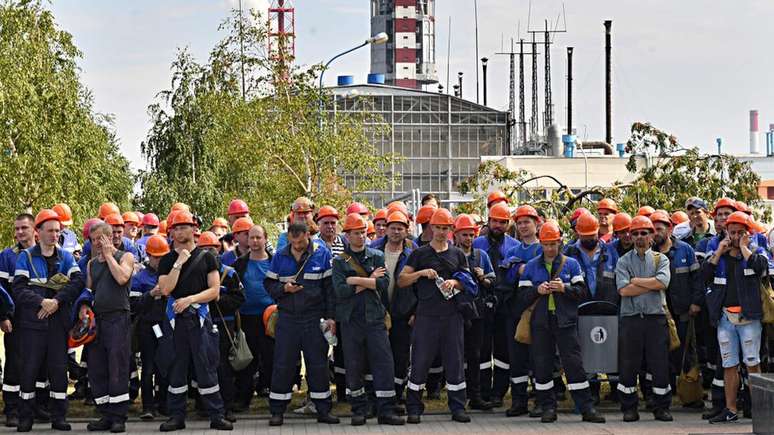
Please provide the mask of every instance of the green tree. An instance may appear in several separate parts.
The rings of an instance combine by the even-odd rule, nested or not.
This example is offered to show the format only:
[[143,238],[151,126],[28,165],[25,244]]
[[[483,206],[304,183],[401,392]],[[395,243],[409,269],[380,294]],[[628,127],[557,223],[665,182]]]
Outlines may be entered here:
[[[260,221],[277,221],[283,219],[293,199],[302,195],[310,196],[317,204],[326,203],[341,207],[351,199],[353,191],[385,185],[388,180],[382,168],[389,165],[392,156],[379,156],[367,136],[377,128],[370,115],[328,115],[320,123],[319,100],[331,97],[326,93],[321,96],[314,82],[320,68],[291,69],[269,57],[263,50],[267,33],[263,18],[254,12],[251,19],[242,21],[243,50],[239,40],[240,24],[237,12],[220,26],[228,33],[213,49],[206,64],[197,63],[186,50],[180,51],[172,67],[173,77],[171,89],[159,93],[159,100],[149,108],[153,125],[141,148],[149,167],[139,175],[142,192],[137,201],[142,209],[166,211],[174,201],[186,202],[207,219],[222,214],[231,198],[239,197],[247,201]],[[346,173],[364,174],[356,185],[347,187],[342,176]],[[241,87],[241,74],[244,63],[245,87]]]
[[[14,215],[22,211],[33,212],[61,201],[67,202],[73,210],[77,223],[94,214],[101,201],[110,200],[127,207],[132,189],[132,178],[128,162],[119,152],[110,116],[94,113],[91,92],[81,84],[77,62],[82,55],[73,43],[71,35],[57,26],[51,12],[43,7],[40,1],[15,1],[3,0],[0,4],[0,146],[3,150],[0,159],[0,221],[11,222]],[[0,239],[5,245],[11,241],[11,233],[4,231]]]

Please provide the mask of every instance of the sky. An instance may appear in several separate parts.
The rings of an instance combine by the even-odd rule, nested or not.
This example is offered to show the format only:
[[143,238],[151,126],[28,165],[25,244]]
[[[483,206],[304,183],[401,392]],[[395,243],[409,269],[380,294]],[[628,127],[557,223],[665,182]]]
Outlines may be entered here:
[[[677,136],[683,146],[699,146],[706,152],[716,151],[715,138],[723,138],[723,152],[745,154],[749,152],[749,109],[759,109],[762,132],[774,121],[774,89],[772,85],[774,28],[769,21],[774,14],[774,0],[727,1],[723,0],[577,0],[564,3],[567,33],[556,34],[551,51],[555,117],[563,126],[566,122],[566,46],[573,46],[573,122],[580,140],[604,140],[604,19],[613,20],[613,138],[615,143],[627,141],[632,122],[646,121]],[[222,36],[216,28],[239,0],[135,0],[128,2],[89,0],[52,0],[51,7],[61,28],[71,33],[84,55],[80,62],[83,83],[93,92],[96,111],[113,114],[121,148],[136,170],[146,168],[139,149],[150,127],[147,107],[155,101],[156,94],[170,86],[170,66],[178,49],[187,47],[198,60],[205,61],[209,51]],[[555,0],[478,0],[479,57],[488,57],[488,105],[496,109],[508,108],[508,57],[494,55],[511,39],[527,38],[526,27],[542,29],[545,18],[553,24],[562,14],[563,2]],[[370,37],[369,1],[335,0],[296,0],[297,64],[308,65],[322,62]],[[463,72],[464,98],[475,101],[476,68],[474,0],[436,0],[437,70],[445,87],[447,61],[453,81],[459,71]],[[369,49],[365,48],[338,59],[324,77],[327,85],[335,85],[336,75],[354,75],[356,83],[364,83],[370,67]],[[243,0],[245,6],[265,10],[270,0]],[[447,58],[448,18],[452,17],[451,56]],[[541,112],[543,97],[543,61],[539,67]],[[531,78],[530,63],[526,64],[525,75]],[[761,148],[765,153],[765,138],[761,135]],[[527,95],[527,116],[531,112]],[[561,17],[558,28],[565,27]]]

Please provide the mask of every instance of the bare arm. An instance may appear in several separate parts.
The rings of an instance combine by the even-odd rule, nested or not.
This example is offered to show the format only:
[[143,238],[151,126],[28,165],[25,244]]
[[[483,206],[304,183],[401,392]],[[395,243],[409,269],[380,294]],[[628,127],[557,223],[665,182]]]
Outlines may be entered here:
[[630,283],[650,291],[658,291],[665,290],[666,288],[663,283],[653,276],[649,278],[632,278]]
[[619,288],[619,293],[621,296],[632,297],[637,296],[648,293],[653,290],[643,287],[636,284],[631,283],[620,289]]
[[130,253],[126,252],[121,258],[120,264],[117,262],[113,256],[106,257],[106,263],[115,281],[121,286],[125,285],[131,278],[134,271],[134,256]]
[[420,271],[414,271],[413,267],[409,266],[404,266],[398,278],[397,283],[398,287],[408,287],[412,285],[418,281],[421,277],[425,277],[429,279],[434,279],[437,277],[437,273],[431,269],[424,269]]

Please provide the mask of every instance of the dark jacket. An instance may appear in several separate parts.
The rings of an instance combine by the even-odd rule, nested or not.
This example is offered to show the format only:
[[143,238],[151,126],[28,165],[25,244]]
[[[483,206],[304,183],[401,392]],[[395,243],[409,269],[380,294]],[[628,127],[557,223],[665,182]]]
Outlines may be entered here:
[[671,279],[667,291],[668,298],[667,300],[670,311],[674,315],[679,316],[687,313],[691,304],[702,306],[704,301],[704,286],[700,276],[700,267],[693,249],[689,244],[672,237],[672,247],[665,255],[669,258]]
[[[407,319],[413,314],[416,307],[416,289],[412,286],[400,289],[397,285],[397,279],[405,265],[410,254],[413,250],[419,248],[416,243],[408,239],[404,240],[404,248],[399,256],[397,264],[394,271],[386,271],[392,280],[396,280],[393,291],[392,300],[387,300],[389,295],[385,291],[382,300],[383,305],[388,309],[393,320],[404,318]],[[413,305],[413,309],[408,309],[409,312],[403,313],[401,309],[401,304],[398,298],[406,296],[406,292],[413,293],[412,303],[407,305]],[[375,240],[371,243],[370,248],[378,250],[384,253],[387,241],[387,236]]]
[[[539,295],[538,290],[539,285],[550,280],[552,275],[561,279],[565,286],[565,293],[553,293],[556,308],[557,326],[564,327],[577,325],[579,302],[586,298],[588,290],[583,277],[579,263],[574,259],[566,256],[565,262],[561,270],[557,273],[549,274],[545,264],[545,260],[542,254],[526,263],[524,272],[520,278],[517,295],[527,307],[538,300],[532,315],[532,321],[537,324],[548,325],[548,305],[549,295]],[[561,256],[557,256],[552,263],[552,272],[557,270],[561,262]]]
[[705,295],[709,318],[713,326],[717,325],[721,317],[723,305],[725,298],[728,280],[735,280],[737,284],[738,299],[742,309],[742,317],[751,320],[761,320],[763,315],[760,293],[761,280],[768,273],[768,260],[763,249],[754,245],[750,247],[753,253],[747,260],[741,258],[736,268],[727,275],[726,260],[728,253],[721,256],[717,266],[711,263],[709,259],[712,253],[708,253],[707,261],[703,264],[701,272],[702,282],[709,287]]
[[[354,257],[350,258],[353,254],[348,245],[343,254],[333,258],[333,271],[332,278],[336,299],[336,320],[340,322],[351,322],[353,311],[357,303],[363,303],[365,307],[365,320],[367,324],[374,324],[383,323],[386,311],[383,302],[386,298],[390,277],[389,272],[376,280],[376,290],[367,289],[356,294],[355,287],[346,283],[347,277],[359,276],[350,262],[356,261]],[[385,267],[384,255],[381,251],[366,247],[364,260],[360,263],[368,276],[376,269],[380,267]]]
[[210,314],[214,321],[221,321],[221,315],[223,316],[223,320],[228,321],[235,319],[235,314],[245,300],[244,290],[236,271],[232,268],[221,264],[220,269],[220,291],[219,300],[209,302]]

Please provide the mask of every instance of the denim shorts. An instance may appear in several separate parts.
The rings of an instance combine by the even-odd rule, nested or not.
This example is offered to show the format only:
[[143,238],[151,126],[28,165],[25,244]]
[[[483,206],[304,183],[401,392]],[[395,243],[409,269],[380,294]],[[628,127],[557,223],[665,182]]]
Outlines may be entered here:
[[723,368],[730,368],[740,365],[740,348],[744,363],[748,366],[755,366],[760,364],[760,352],[762,329],[762,325],[760,320],[753,320],[746,324],[740,325],[735,325],[730,322],[725,311],[723,311],[717,329],[717,335],[722,361]]

